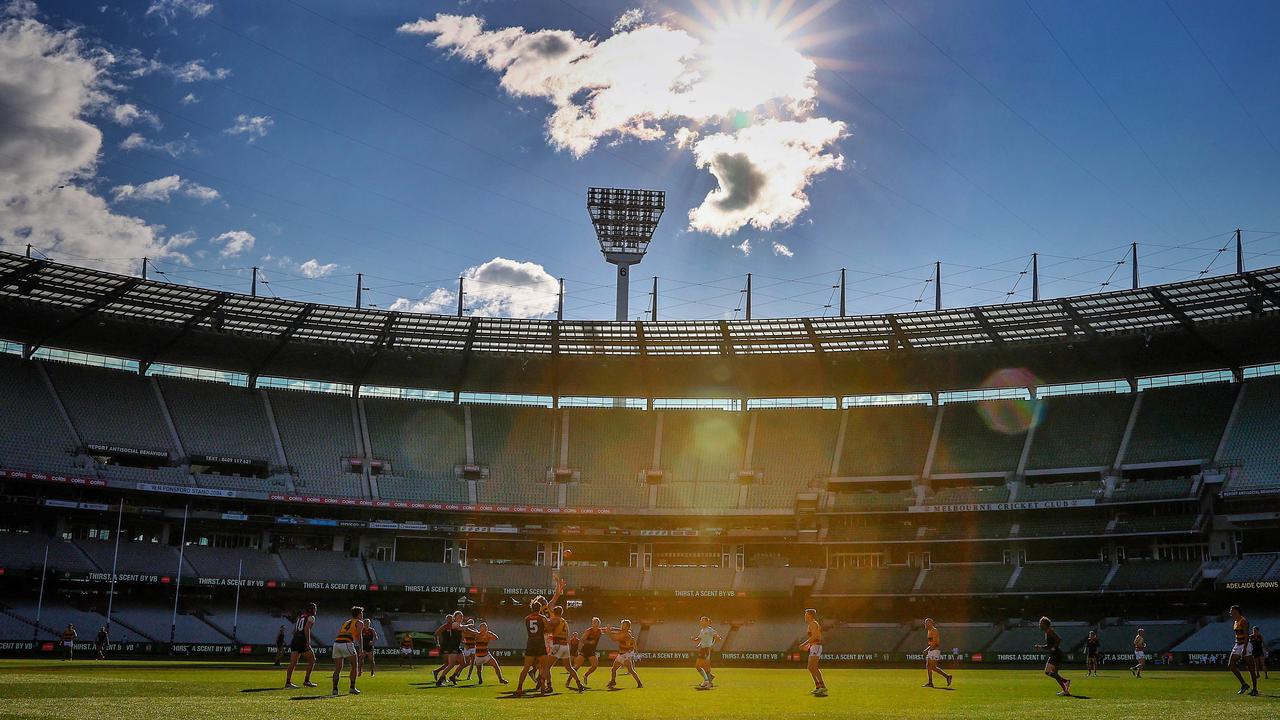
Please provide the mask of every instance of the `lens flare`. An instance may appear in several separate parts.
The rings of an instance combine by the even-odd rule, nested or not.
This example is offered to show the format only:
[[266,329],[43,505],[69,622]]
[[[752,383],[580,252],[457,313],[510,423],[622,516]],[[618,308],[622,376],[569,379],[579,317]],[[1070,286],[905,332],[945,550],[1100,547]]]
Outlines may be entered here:
[[[985,424],[993,431],[1008,435],[1018,435],[1027,432],[1041,422],[1043,415],[1043,405],[1027,398],[999,398],[979,402],[977,409]],[[983,389],[1016,388],[1029,388],[1039,385],[1039,379],[1027,368],[1005,368],[992,373],[982,384]]]

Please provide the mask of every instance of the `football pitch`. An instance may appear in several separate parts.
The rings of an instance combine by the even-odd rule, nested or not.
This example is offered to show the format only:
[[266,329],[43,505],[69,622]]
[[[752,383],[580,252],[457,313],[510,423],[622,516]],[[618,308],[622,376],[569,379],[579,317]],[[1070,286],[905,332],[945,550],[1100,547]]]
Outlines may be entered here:
[[372,678],[360,678],[360,696],[344,695],[327,698],[331,678],[318,667],[314,678],[321,688],[283,689],[283,669],[264,666],[187,662],[77,662],[0,660],[0,718],[109,718],[183,720],[242,720],[292,718],[497,718],[513,720],[554,717],[587,718],[720,718],[742,720],[790,718],[1042,718],[1087,717],[1093,720],[1145,717],[1211,719],[1275,718],[1280,712],[1280,688],[1262,682],[1263,697],[1235,696],[1236,684],[1226,671],[1152,671],[1139,681],[1122,668],[1108,670],[1096,679],[1071,670],[1075,698],[1056,697],[1056,685],[1035,670],[959,670],[953,689],[922,689],[923,670],[826,670],[829,697],[811,697],[808,674],[803,669],[720,669],[715,690],[696,691],[693,669],[641,667],[645,688],[636,690],[630,679],[619,678],[620,691],[603,690],[608,676],[593,675],[592,689],[581,695],[563,690],[564,673],[557,673],[558,692],[549,696],[507,697],[512,686],[499,686],[489,678],[484,686],[435,687],[425,666],[406,671],[389,667]]

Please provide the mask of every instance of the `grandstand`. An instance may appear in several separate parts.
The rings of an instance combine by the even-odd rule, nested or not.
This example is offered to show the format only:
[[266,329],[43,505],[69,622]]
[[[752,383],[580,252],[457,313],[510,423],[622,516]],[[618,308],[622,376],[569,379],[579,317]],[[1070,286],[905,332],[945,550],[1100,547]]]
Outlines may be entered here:
[[[1277,310],[1253,311],[1258,285],[1280,287],[1276,272],[1163,286],[1210,342],[1230,345],[1243,366],[1228,368],[1140,290],[1072,300],[1076,320],[1057,301],[1013,305],[982,323],[972,311],[806,320],[803,336],[784,321],[623,325],[389,314],[226,294],[218,326],[198,313],[222,295],[147,281],[113,295],[120,276],[0,254],[0,272],[26,272],[28,292],[1,285],[0,325],[8,352],[0,353],[0,477],[6,501],[0,519],[0,635],[0,641],[51,637],[61,622],[105,624],[109,597],[120,635],[203,645],[267,644],[304,602],[319,602],[327,635],[350,604],[364,603],[385,634],[412,631],[425,649],[443,611],[459,607],[494,624],[505,650],[523,645],[519,616],[531,594],[550,592],[560,550],[577,549],[563,569],[576,628],[592,615],[636,620],[646,652],[686,653],[692,620],[709,613],[735,651],[778,657],[797,651],[799,608],[817,606],[829,627],[829,652],[896,663],[917,652],[922,615],[939,618],[948,651],[1021,656],[1038,640],[1032,618],[1050,613],[1073,648],[1091,626],[1119,651],[1136,625],[1146,627],[1155,646],[1203,653],[1229,601],[1265,612],[1267,583],[1279,581],[1280,456],[1275,455],[1277,379],[1264,376],[1280,358]],[[1040,378],[1023,399],[992,398],[982,379],[1015,361]],[[41,351],[36,324],[64,326],[55,353]],[[50,568],[39,628],[33,625],[46,545]],[[1085,383],[1114,376],[1135,379],[1101,394]],[[75,322],[68,308],[99,314],[104,324]],[[395,341],[378,347],[370,328],[392,328]],[[159,292],[173,315],[152,317]],[[395,389],[432,390],[430,402]]]

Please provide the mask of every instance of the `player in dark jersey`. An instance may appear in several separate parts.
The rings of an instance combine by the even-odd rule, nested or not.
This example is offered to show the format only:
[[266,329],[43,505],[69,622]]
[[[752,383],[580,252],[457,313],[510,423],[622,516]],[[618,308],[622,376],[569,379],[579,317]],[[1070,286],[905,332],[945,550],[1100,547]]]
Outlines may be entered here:
[[274,665],[279,666],[287,650],[287,646],[285,641],[286,633],[286,625],[280,624],[275,641],[276,651]]
[[589,628],[583,632],[574,662],[575,669],[580,668],[584,663],[590,665],[589,669],[579,677],[585,686],[590,675],[598,669],[598,644],[604,632],[600,618],[593,617]]
[[1045,650],[1048,657],[1043,673],[1056,681],[1060,686],[1059,696],[1069,697],[1071,681],[1061,676],[1058,671],[1062,661],[1061,638],[1052,627],[1051,620],[1046,617],[1042,617],[1039,622],[1040,629],[1044,634],[1044,644],[1034,645],[1035,649]]
[[378,638],[376,630],[373,626],[371,621],[364,620],[362,630],[362,635],[360,639],[360,648],[361,653],[360,662],[360,672],[362,675],[367,664],[370,677],[374,677],[376,672],[375,645]]
[[314,669],[316,661],[312,646],[312,633],[318,606],[314,603],[310,603],[303,612],[298,615],[294,625],[293,635],[290,647],[291,655],[286,677],[286,688],[298,688],[292,681],[292,676],[300,658],[305,658],[307,662],[306,672],[304,682],[304,687],[317,687],[317,684],[311,681],[311,674]]
[[106,626],[101,626],[98,631],[95,642],[96,659],[101,660],[105,659],[109,638],[108,632]]
[[1097,676],[1100,656],[1100,641],[1096,631],[1091,629],[1085,642],[1087,676]]
[[538,689],[545,693],[552,692],[547,658],[551,655],[551,644],[552,640],[548,618],[545,612],[560,599],[564,588],[564,581],[557,578],[556,588],[550,601],[539,594],[530,601],[530,612],[524,618],[524,627],[526,634],[526,643],[521,672],[513,696],[518,697],[523,696],[523,684],[527,676],[533,676]]
[[64,660],[70,661],[74,659],[74,644],[78,634],[73,624],[69,623],[60,635],[60,643],[64,651]]
[[1253,626],[1250,636],[1251,655],[1253,659],[1255,675],[1261,673],[1265,679],[1269,679],[1269,672],[1266,665],[1267,655],[1266,644],[1260,629],[1258,626]]
[[[446,657],[445,663],[436,677],[436,686],[442,686],[447,679],[453,685],[457,685],[457,676],[463,667],[462,644],[463,632],[462,628],[463,616],[462,611],[457,611],[447,618],[447,623],[437,631],[437,636],[440,642],[441,654]],[[455,669],[454,673],[450,676],[449,669]]]

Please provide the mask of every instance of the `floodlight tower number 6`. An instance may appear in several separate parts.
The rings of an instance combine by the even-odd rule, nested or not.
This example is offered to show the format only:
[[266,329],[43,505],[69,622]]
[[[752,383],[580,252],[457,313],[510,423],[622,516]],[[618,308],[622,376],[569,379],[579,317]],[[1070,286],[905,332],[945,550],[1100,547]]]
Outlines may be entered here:
[[665,192],[652,190],[605,188],[588,188],[587,207],[605,260],[617,267],[616,320],[624,321],[628,320],[629,269],[642,261],[665,207]]

